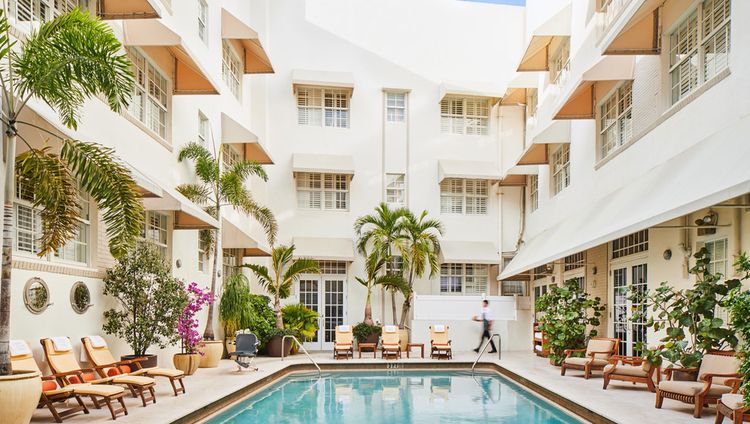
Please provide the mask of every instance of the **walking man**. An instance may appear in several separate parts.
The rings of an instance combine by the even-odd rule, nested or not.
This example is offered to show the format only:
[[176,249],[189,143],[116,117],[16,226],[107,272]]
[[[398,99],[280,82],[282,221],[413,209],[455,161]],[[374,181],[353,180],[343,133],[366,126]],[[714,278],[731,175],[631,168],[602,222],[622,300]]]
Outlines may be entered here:
[[482,301],[482,307],[481,312],[479,316],[473,316],[473,321],[482,321],[483,330],[479,345],[474,351],[478,353],[481,348],[485,338],[489,339],[491,350],[489,353],[495,353],[497,352],[495,344],[491,337],[492,321],[491,309],[489,307],[489,303],[486,299]]

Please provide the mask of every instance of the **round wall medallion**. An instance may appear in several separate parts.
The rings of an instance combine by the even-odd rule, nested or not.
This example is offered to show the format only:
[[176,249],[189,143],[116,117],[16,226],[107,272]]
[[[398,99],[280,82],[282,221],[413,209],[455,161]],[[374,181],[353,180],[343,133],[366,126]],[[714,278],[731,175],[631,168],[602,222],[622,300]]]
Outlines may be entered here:
[[81,281],[77,281],[79,282],[74,283],[71,289],[70,296],[70,300],[72,308],[76,313],[81,314],[85,313],[91,305],[91,295],[89,289],[85,283]]
[[50,304],[50,296],[48,287],[44,281],[37,277],[35,277],[28,280],[24,288],[24,301],[26,306],[29,311],[35,314],[40,314],[45,311]]

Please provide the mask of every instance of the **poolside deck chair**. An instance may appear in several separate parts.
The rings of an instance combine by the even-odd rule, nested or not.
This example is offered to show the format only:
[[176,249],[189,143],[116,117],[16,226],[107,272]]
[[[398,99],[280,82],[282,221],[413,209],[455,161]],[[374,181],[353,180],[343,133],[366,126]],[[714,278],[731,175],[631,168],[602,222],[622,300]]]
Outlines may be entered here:
[[[57,381],[58,375],[42,376],[42,391],[39,402],[38,407],[47,407],[53,416],[55,422],[61,423],[66,418],[78,412],[90,413],[80,396],[90,397],[98,409],[100,402],[106,404],[114,421],[119,413],[128,414],[123,398],[126,391],[121,387],[108,385],[93,385],[88,383],[63,386]],[[24,340],[11,340],[10,344],[11,356],[11,365],[14,370],[34,371],[42,373],[34,359],[30,348]],[[70,400],[74,400],[78,404],[61,411],[56,404],[64,404]],[[113,401],[119,401],[122,407],[116,408],[112,405]]]
[[82,345],[87,357],[92,364],[98,367],[109,367],[98,369],[100,377],[109,377],[117,375],[130,375],[134,376],[143,375],[150,377],[163,377],[168,379],[172,387],[175,397],[180,393],[185,393],[185,388],[183,380],[185,376],[184,372],[176,369],[156,368],[142,368],[140,363],[142,359],[125,360],[117,361],[112,354],[103,338],[99,336],[89,336],[81,338]]
[[151,378],[142,376],[120,375],[104,378],[98,378],[100,369],[109,367],[100,367],[82,368],[76,359],[69,337],[55,337],[40,340],[48,363],[53,372],[60,375],[65,384],[76,384],[88,382],[94,384],[112,384],[125,385],[134,397],[140,397],[144,408],[149,402],[156,403],[156,397],[154,389],[155,381]]
[[449,338],[449,327],[444,325],[435,325],[429,327],[430,331],[430,358],[434,358],[441,359],[441,358],[452,359],[452,352],[451,341]]
[[[712,403],[717,403],[723,394],[735,393],[738,389],[741,376],[739,372],[740,362],[734,351],[712,351],[704,355],[700,368],[666,368],[664,371],[666,378],[657,385],[655,408],[661,408],[664,398],[672,399],[694,405],[694,417],[701,418],[704,405]],[[677,372],[684,374],[693,375],[693,381],[672,380]]]
[[722,424],[725,417],[730,418],[733,424],[742,424],[743,422],[750,421],[750,408],[744,404],[744,398],[742,394],[738,393],[723,394],[722,396],[717,404],[717,416],[716,414],[715,424]]
[[645,384],[651,392],[655,392],[656,386],[659,382],[660,378],[660,369],[649,362],[640,357],[615,355],[609,358],[609,364],[604,367],[604,376],[603,389],[606,390],[611,380],[626,381],[634,383],[632,384],[640,383]]
[[383,329],[381,337],[381,357],[386,358],[393,357],[399,359],[401,358],[400,336],[397,325],[386,325]]
[[[566,356],[561,366],[561,375],[564,376],[567,369],[572,369],[583,370],[585,379],[589,378],[592,371],[599,370],[603,370],[609,363],[609,358],[616,354],[620,342],[620,338],[610,338],[592,337],[589,341],[585,349],[566,349],[564,352]],[[574,353],[584,353],[584,357],[573,357]]]
[[347,325],[338,325],[335,330],[335,341],[333,351],[333,355],[334,359],[338,359],[343,356],[346,360],[350,357],[353,358],[353,335],[351,326]]
[[258,340],[256,335],[252,333],[237,333],[235,342],[236,346],[235,352],[231,353],[229,357],[235,357],[235,361],[238,365],[238,371],[244,369],[251,369],[257,371],[259,369],[251,364],[257,355],[257,348],[260,343]]

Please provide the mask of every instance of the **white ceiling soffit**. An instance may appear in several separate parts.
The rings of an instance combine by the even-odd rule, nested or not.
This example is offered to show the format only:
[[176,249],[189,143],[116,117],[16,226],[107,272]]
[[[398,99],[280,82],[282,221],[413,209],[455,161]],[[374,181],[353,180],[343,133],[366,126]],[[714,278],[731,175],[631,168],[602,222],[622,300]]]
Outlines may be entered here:
[[552,120],[549,124],[537,133],[533,138],[533,144],[547,144],[570,143],[571,137],[571,122],[568,120]]
[[319,238],[303,237],[296,237],[292,239],[295,247],[294,256],[298,258],[308,258],[320,260],[331,260],[352,262],[354,259],[354,244],[352,240],[348,238],[329,238],[323,237]]
[[143,203],[146,210],[165,211],[170,211],[174,212],[174,230],[216,229],[220,227],[218,221],[175,189],[165,184],[156,182],[162,190],[162,197],[144,198]]
[[292,72],[292,85],[295,92],[299,86],[313,86],[334,87],[348,89],[353,91],[354,87],[354,78],[351,72],[326,71],[316,70],[294,69]]
[[445,160],[439,160],[438,164],[439,182],[441,182],[446,178],[477,179],[495,181],[499,180],[501,176],[498,168],[493,162],[479,161]]
[[314,154],[308,154],[294,153],[292,159],[293,171],[295,174],[300,172],[321,173],[333,173],[351,175],[353,176],[355,172],[353,158],[349,155],[336,155]]
[[462,241],[450,241],[440,240],[440,247],[441,248],[440,255],[441,263],[466,263],[495,265],[500,263],[500,256],[498,250],[494,244],[490,242]]

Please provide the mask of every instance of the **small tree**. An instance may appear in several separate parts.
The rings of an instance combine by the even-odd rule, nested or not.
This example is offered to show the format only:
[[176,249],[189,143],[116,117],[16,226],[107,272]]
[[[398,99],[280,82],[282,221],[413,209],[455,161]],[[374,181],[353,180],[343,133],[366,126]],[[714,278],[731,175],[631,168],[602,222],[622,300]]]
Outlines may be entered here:
[[197,313],[201,311],[205,305],[212,303],[214,299],[213,295],[209,290],[200,288],[197,283],[191,282],[187,288],[188,301],[181,314],[178,321],[178,333],[181,340],[181,352],[190,354],[197,353],[197,348],[203,339],[198,329],[200,323],[198,318],[196,317]]
[[117,265],[107,271],[104,281],[104,295],[113,296],[119,303],[119,307],[104,311],[105,322],[103,329],[106,333],[115,335],[126,340],[136,356],[144,356],[151,345],[158,345],[161,349],[176,343],[180,340],[177,330],[179,320],[188,301],[188,296],[183,283],[173,277],[169,266],[161,257],[155,247],[145,243],[139,245],[119,261]]
[[[750,405],[750,291],[743,291],[741,285],[731,291],[726,301],[729,312],[730,322],[730,328],[742,337],[742,342],[740,348],[742,363],[740,369],[740,373],[742,376],[742,383],[741,387],[744,394],[744,405]],[[742,253],[733,264],[738,275],[738,280],[743,281],[750,279],[750,260],[746,253]]]
[[726,326],[723,320],[716,316],[717,307],[726,306],[726,297],[731,290],[740,286],[742,282],[737,279],[723,280],[721,273],[713,273],[709,271],[710,255],[707,249],[703,248],[694,255],[696,263],[689,271],[697,280],[691,289],[677,289],[663,281],[656,290],[641,292],[632,289],[629,299],[634,303],[644,305],[642,309],[634,314],[632,320],[644,323],[656,332],[664,330],[666,334],[660,340],[662,347],[650,349],[642,342],[636,343],[636,349],[643,351],[648,360],[657,365],[664,359],[687,368],[699,366],[704,354],[710,350],[732,348],[739,343],[735,332]]
[[248,323],[252,320],[253,310],[253,306],[247,277],[242,274],[234,274],[226,278],[222,294],[219,305],[219,318],[224,328],[224,333],[226,337],[232,337],[238,331],[247,328]]
[[588,338],[595,337],[598,333],[594,327],[586,334],[590,327],[599,326],[601,314],[605,308],[599,297],[590,298],[578,284],[576,280],[568,280],[561,286],[553,286],[548,292],[537,299],[536,304],[537,310],[544,313],[540,321],[540,330],[545,333],[551,361],[559,365],[565,358],[564,350],[585,348]]
[[369,326],[374,324],[372,317],[371,294],[373,287],[380,286],[392,290],[404,293],[410,293],[409,286],[401,275],[391,274],[381,274],[381,270],[385,264],[385,259],[377,252],[372,252],[366,259],[366,278],[355,277],[357,281],[366,288],[366,296],[363,322]]

